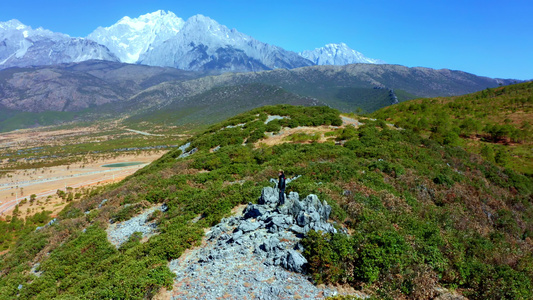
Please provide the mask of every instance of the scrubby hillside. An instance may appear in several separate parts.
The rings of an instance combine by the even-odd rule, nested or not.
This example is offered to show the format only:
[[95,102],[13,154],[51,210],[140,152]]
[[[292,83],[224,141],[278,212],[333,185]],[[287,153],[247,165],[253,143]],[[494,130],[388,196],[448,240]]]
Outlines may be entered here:
[[[307,271],[314,283],[342,283],[376,297],[392,299],[426,299],[438,295],[444,287],[473,299],[502,298],[517,299],[533,297],[533,231],[532,180],[509,169],[505,169],[455,146],[443,145],[408,130],[399,130],[379,120],[340,118],[338,111],[323,107],[296,107],[284,105],[258,108],[213,126],[203,133],[192,138],[178,150],[172,151],[125,180],[66,207],[54,224],[22,236],[14,247],[0,256],[0,299],[47,299],[61,297],[132,299],[150,298],[172,287],[175,275],[169,269],[168,262],[181,256],[187,248],[200,245],[205,228],[216,225],[238,205],[257,201],[264,186],[271,186],[269,179],[276,176],[279,168],[284,169],[288,177],[302,175],[289,184],[287,192],[297,192],[303,196],[314,194],[331,205],[333,223],[339,233],[322,234],[311,231],[303,238],[303,254],[308,262]],[[157,225],[156,232],[133,234],[118,249],[106,238],[109,224],[129,220],[149,207],[154,207],[144,221]]]
[[403,128],[411,129],[440,143],[452,145],[461,145],[469,150],[480,154],[486,159],[503,166],[507,166],[528,174],[533,174],[533,82],[527,82],[498,88],[488,89],[475,93],[462,96],[443,98],[417,99],[382,109],[371,115],[375,117],[391,121]]

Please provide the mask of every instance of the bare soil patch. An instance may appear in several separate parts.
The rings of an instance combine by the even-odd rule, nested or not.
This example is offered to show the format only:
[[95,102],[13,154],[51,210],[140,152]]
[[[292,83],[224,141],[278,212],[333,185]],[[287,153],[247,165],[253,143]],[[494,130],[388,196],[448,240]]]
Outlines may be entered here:
[[[70,165],[66,165],[35,169],[18,170],[10,173],[10,177],[4,177],[0,179],[0,213],[7,214],[11,214],[17,202],[27,199],[27,203],[20,205],[19,208],[22,216],[30,215],[43,210],[47,210],[51,211],[55,214],[60,211],[67,203],[58,197],[56,193],[58,189],[63,190],[67,187],[72,187],[74,192],[88,187],[107,184],[117,182],[134,173],[141,168],[162,156],[167,151],[160,151],[156,153],[152,152],[142,152],[138,154],[129,154],[116,157],[98,158],[88,163],[75,163]],[[132,161],[143,162],[143,164],[126,167],[112,168],[101,167],[102,165],[114,163],[127,162],[132,162]],[[32,194],[37,196],[34,205],[29,201]]]
[[[353,126],[357,128],[362,124],[359,120],[349,117],[345,116],[341,116],[343,123],[341,126],[328,126],[324,125],[316,127],[304,126],[293,128],[282,128],[279,132],[275,134],[269,133],[266,138],[259,141],[254,144],[256,148],[262,145],[271,146],[291,142],[288,138],[292,135],[302,133],[312,135],[320,134],[319,139],[315,142],[323,143],[329,140],[324,134],[347,126]],[[306,143],[312,143],[310,141]]]

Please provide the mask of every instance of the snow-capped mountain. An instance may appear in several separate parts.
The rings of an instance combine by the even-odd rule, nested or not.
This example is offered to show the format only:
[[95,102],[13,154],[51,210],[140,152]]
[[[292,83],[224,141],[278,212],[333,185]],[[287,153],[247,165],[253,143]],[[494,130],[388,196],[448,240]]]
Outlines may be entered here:
[[175,35],[180,31],[184,24],[184,20],[178,17],[174,13],[161,10],[155,12],[142,15],[137,18],[124,17],[116,23],[109,27],[99,27],[86,37],[89,39],[95,41],[109,48],[122,62],[129,63],[136,63],[141,55],[145,53],[152,48],[162,43]]
[[139,63],[155,66],[169,66],[187,70],[213,70],[234,71],[254,71],[281,68],[293,68],[314,65],[309,61],[301,57],[296,53],[288,51],[276,46],[270,45],[259,41],[234,29],[230,29],[203,15],[195,15],[187,20],[177,34],[163,43],[156,45],[140,56]]
[[343,43],[338,44],[328,44],[323,47],[312,50],[306,50],[299,53],[299,55],[311,61],[315,64],[320,65],[344,65],[357,63],[381,64],[385,63],[384,61],[377,59],[368,58],[361,53],[349,47]]
[[11,20],[6,22],[0,22],[0,69],[11,67],[23,67],[35,65],[47,65],[63,63],[78,62],[94,59],[113,61],[119,60],[104,46],[92,41],[82,38],[73,38],[65,34],[57,33],[41,28],[33,29],[17,20]]
[[185,70],[247,71],[257,71],[283,68],[287,69],[315,65],[342,65],[356,63],[385,63],[380,60],[368,58],[344,44],[329,44],[322,48],[298,53],[285,50],[280,47],[261,42],[234,29],[230,29],[203,15],[196,15],[185,21],[171,12],[161,10],[135,18],[124,17],[110,27],[99,27],[85,38],[73,38],[65,34],[53,32],[42,28],[34,29],[15,20],[0,23],[0,68],[79,62],[93,59],[142,64],[152,66],[173,67]]

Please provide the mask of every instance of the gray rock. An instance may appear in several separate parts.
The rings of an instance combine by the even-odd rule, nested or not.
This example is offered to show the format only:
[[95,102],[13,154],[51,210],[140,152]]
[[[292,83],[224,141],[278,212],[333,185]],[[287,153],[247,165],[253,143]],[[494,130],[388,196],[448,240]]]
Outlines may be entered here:
[[300,273],[304,273],[308,262],[302,254],[294,250],[289,250],[286,258],[284,267],[290,270]]
[[279,193],[277,188],[268,187],[264,187],[262,191],[261,197],[259,198],[258,203],[261,205],[274,205],[278,203],[279,199]]
[[198,148],[193,148],[193,149],[187,152],[184,152],[177,157],[176,159],[184,158],[188,157],[193,154],[197,152],[198,150]]
[[304,227],[305,225],[309,224],[310,220],[309,215],[304,212],[305,211],[300,211],[297,217],[296,218],[296,223],[300,226]]
[[309,218],[311,222],[317,223],[321,221],[321,215],[316,211],[311,211],[309,215]]
[[[305,272],[308,263],[301,253],[304,249],[299,242],[302,235],[312,228],[330,230],[331,225],[324,220],[319,212],[323,203],[315,201],[317,208],[311,204],[313,199],[308,197],[309,202],[299,201],[296,193],[290,193],[286,204],[287,210],[276,209],[277,197],[275,188],[264,188],[262,194],[263,204],[249,204],[243,212],[244,217],[233,217],[222,219],[221,223],[213,227],[206,235],[206,245],[198,250],[193,250],[178,260],[170,261],[169,268],[176,273],[176,281],[181,285],[175,285],[172,299],[189,299],[202,295],[202,299],[216,299],[228,294],[233,298],[240,299],[254,294],[254,299],[290,299],[304,294],[313,299],[336,294],[334,290],[327,289],[319,289],[310,283],[307,278],[295,272]],[[301,202],[299,206],[301,213],[309,219],[303,227],[299,227],[290,211],[295,201]]]
[[303,228],[297,225],[292,225],[290,228],[290,230],[298,234],[303,234],[305,233]]
[[286,184],[288,184],[297,179],[301,177],[301,175],[297,175],[291,178],[287,178],[286,180]]
[[99,209],[109,200],[107,199],[103,199],[99,205],[98,208]]
[[295,217],[297,217],[300,213],[301,211],[305,209],[305,207],[303,203],[296,199],[293,202],[292,206],[289,209],[290,213]]
[[257,222],[243,221],[245,222],[240,223],[240,226],[239,224],[238,229],[245,233],[248,232],[253,231],[261,227],[261,223]]
[[243,212],[244,216],[245,219],[254,218],[260,217],[266,213],[266,210],[263,206],[259,205],[249,204],[245,209]]
[[143,238],[150,237],[157,234],[157,227],[154,221],[148,222],[147,221],[150,215],[156,210],[160,209],[161,211],[162,207],[153,207],[146,210],[142,213],[130,219],[123,222],[112,223],[106,230],[108,239],[111,243],[117,247],[117,248],[125,242],[136,232],[140,232]]
[[264,242],[261,246],[261,250],[262,249],[266,252],[270,252],[276,249],[277,249],[278,246],[280,242],[278,238],[272,237]]
[[270,221],[275,225],[278,227],[285,229],[290,227],[291,224],[292,226],[292,218],[288,217],[291,219],[286,218],[289,216],[278,215],[273,217],[272,217]]
[[238,240],[242,237],[243,233],[241,230],[239,230],[235,232],[234,233],[230,241],[234,241]]

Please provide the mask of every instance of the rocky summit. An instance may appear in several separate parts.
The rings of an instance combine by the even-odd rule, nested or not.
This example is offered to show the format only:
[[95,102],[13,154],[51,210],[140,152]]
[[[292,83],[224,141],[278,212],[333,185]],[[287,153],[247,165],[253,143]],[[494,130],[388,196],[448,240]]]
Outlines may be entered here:
[[224,219],[207,232],[202,247],[192,250],[181,257],[168,263],[170,268],[176,275],[172,292],[172,299],[217,299],[221,297],[236,299],[285,299],[304,298],[319,299],[337,294],[334,288],[313,285],[304,274],[306,273],[307,261],[301,253],[303,249],[300,240],[308,230],[313,230],[334,233],[338,232],[328,220],[331,208],[325,201],[321,202],[316,195],[310,195],[300,200],[298,193],[292,192],[287,196],[285,205],[278,206],[279,190],[275,188],[264,187],[257,204],[249,203],[241,214]]

